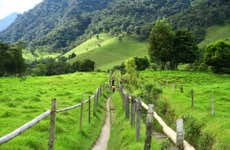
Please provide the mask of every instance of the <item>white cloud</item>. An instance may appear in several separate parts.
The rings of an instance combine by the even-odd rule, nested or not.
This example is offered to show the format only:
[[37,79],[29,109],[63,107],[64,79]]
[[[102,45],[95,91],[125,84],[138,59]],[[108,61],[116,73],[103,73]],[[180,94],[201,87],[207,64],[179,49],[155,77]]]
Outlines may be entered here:
[[32,8],[36,5],[42,1],[43,0],[0,0],[0,19],[1,19],[14,12],[22,13]]

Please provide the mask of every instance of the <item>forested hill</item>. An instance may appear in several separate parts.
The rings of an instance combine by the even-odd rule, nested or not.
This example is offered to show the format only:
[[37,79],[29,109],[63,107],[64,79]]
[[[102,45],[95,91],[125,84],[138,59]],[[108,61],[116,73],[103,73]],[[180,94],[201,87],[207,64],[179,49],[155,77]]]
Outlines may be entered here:
[[175,27],[186,27],[197,33],[200,41],[204,35],[204,27],[222,23],[229,20],[229,11],[230,2],[226,0],[157,0],[44,0],[43,2],[28,12],[18,17],[14,24],[0,34],[0,40],[8,42],[26,41],[31,49],[33,51],[35,46],[41,50],[52,52],[66,52],[80,42],[95,34],[103,32],[110,32],[117,35],[123,32],[126,32],[134,35],[142,39],[147,38],[150,29],[154,21],[159,18],[166,17],[173,21]]

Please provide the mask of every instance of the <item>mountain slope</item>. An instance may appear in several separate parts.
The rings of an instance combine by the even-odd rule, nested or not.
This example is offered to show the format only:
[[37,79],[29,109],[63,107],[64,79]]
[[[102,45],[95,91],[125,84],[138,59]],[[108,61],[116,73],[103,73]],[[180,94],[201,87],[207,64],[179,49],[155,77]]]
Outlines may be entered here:
[[222,39],[222,40],[229,39],[230,41],[230,24],[225,24],[227,25],[216,26],[212,26],[207,29],[207,31],[204,41],[203,40],[200,44],[199,42],[199,47],[201,47],[201,48],[212,42],[214,42],[214,41]]
[[8,42],[16,42],[22,40],[27,42],[30,49],[32,51],[36,48],[42,51],[65,53],[89,38],[93,35],[104,32],[108,32],[114,35],[118,35],[124,32],[142,39],[148,38],[148,35],[154,21],[159,18],[166,17],[172,21],[175,28],[179,28],[184,27],[189,29],[195,33],[198,41],[203,40],[205,35],[205,28],[210,26],[224,23],[230,21],[230,9],[227,8],[230,4],[230,1],[222,0],[159,0],[101,0],[45,0],[33,9],[19,17],[11,27],[0,33],[0,40]]
[[0,32],[8,28],[16,19],[19,14],[17,13],[13,13],[8,16],[0,20]]
[[96,69],[100,69],[105,70],[110,68],[116,65],[120,65],[122,62],[128,58],[137,56],[139,57],[143,57],[147,55],[147,42],[140,42],[133,38],[128,36],[124,36],[120,41],[118,37],[112,36],[108,34],[100,34],[99,37],[95,36],[73,49],[63,56],[67,57],[73,53],[74,53],[78,56],[75,58],[70,60],[70,62],[74,62],[77,60],[90,59],[96,62]]
[[45,0],[33,9],[19,17],[13,25],[7,30],[1,33],[0,39],[9,42],[14,42],[22,40],[27,41],[31,49],[38,48],[41,50],[48,51],[65,52],[74,47],[78,43],[96,33],[107,32],[111,32],[115,34],[123,32],[126,32],[147,36],[152,23],[156,19],[160,17],[172,15],[190,7],[190,0],[147,0],[140,1],[126,0]]

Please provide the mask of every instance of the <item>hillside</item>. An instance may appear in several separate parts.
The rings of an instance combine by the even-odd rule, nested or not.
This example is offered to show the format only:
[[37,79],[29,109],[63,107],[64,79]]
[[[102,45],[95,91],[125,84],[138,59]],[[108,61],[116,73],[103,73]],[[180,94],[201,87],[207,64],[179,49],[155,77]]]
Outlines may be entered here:
[[227,25],[217,26],[212,26],[207,29],[206,34],[204,41],[202,41],[199,45],[199,47],[203,47],[210,43],[216,41],[216,40],[225,39],[229,39],[230,41],[230,24],[225,24]]
[[137,57],[142,57],[147,55],[147,42],[141,42],[131,37],[125,36],[120,40],[116,37],[112,36],[108,34],[99,34],[98,38],[95,36],[73,49],[63,56],[67,56],[73,54],[74,52],[77,56],[77,57],[69,61],[73,62],[77,60],[88,59],[95,61],[96,65],[96,69],[100,69],[105,70],[110,68],[114,66],[115,65],[119,65],[125,60],[130,57],[139,56]]
[[0,32],[6,29],[15,21],[19,14],[17,13],[13,13],[8,16],[0,20]]
[[153,22],[158,18],[171,16],[184,11],[191,6],[190,4],[190,0],[163,0],[165,1],[151,0],[136,1],[130,0],[44,0],[44,1],[31,10],[25,13],[17,19],[15,23],[8,29],[0,34],[0,40],[8,42],[26,41],[28,43],[28,47],[32,50],[36,47],[41,51],[58,52],[66,52],[92,35],[103,32],[109,32],[116,34],[123,32],[127,32],[138,36],[144,38],[148,37],[149,30]]

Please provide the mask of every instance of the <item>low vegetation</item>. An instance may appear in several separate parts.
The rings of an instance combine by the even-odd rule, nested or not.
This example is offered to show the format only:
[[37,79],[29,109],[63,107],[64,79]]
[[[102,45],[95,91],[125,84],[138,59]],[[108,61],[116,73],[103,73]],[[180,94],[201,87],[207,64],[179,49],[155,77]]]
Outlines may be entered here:
[[[0,130],[0,137],[12,131],[47,110],[51,107],[51,98],[57,98],[57,108],[59,109],[79,103],[82,99],[82,97],[86,99],[95,92],[96,88],[101,84],[105,82],[107,75],[103,73],[76,73],[66,75],[47,77],[29,77],[20,79],[20,78],[9,77],[0,79],[0,110],[1,108],[0,117],[0,128],[5,130]],[[79,149],[90,150],[97,138],[99,134],[105,118],[105,101],[106,97],[101,97],[99,104],[97,115],[92,118],[92,123],[88,125],[88,105],[85,105],[83,119],[83,132],[79,132],[79,119],[80,110],[77,109],[62,113],[57,114],[56,139],[55,144],[55,149],[61,150],[64,149]],[[11,141],[2,145],[0,149],[8,150],[17,149],[29,150],[34,149],[40,150],[47,149],[48,144],[49,124],[49,117],[39,123],[35,126]]]
[[[108,149],[111,150],[139,150],[144,148],[145,139],[146,127],[143,120],[142,122],[141,120],[140,131],[140,140],[138,141],[136,141],[136,128],[131,128],[129,120],[125,119],[125,113],[122,107],[122,100],[118,92],[117,92],[113,95],[112,100],[112,111],[111,115],[112,115],[111,119],[112,124],[110,140],[109,139]],[[160,142],[156,142],[156,139],[153,137],[151,145],[152,145],[151,148],[153,150],[161,150],[161,144]]]
[[[165,120],[175,129],[175,119],[180,117],[184,118],[185,124],[185,138],[197,148],[202,149],[226,150],[230,148],[229,141],[229,129],[230,120],[228,119],[230,115],[229,110],[230,108],[228,104],[230,101],[229,97],[230,77],[229,75],[217,75],[209,73],[194,72],[162,71],[152,72],[154,71],[145,71],[140,73],[140,78],[142,78],[142,82],[146,84],[151,84],[162,90],[163,92],[159,98],[152,98],[152,103],[157,103],[158,105],[156,108],[158,113],[160,113]],[[193,110],[191,107],[191,89],[194,89],[195,93],[195,103]],[[215,103],[215,114],[213,117],[211,114],[211,99],[214,95]],[[183,93],[181,93],[181,86],[183,86]],[[161,107],[158,107],[160,103]],[[176,87],[174,91],[174,86]]]

